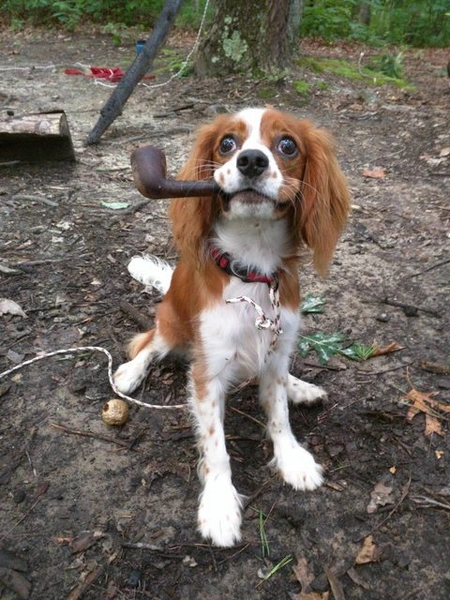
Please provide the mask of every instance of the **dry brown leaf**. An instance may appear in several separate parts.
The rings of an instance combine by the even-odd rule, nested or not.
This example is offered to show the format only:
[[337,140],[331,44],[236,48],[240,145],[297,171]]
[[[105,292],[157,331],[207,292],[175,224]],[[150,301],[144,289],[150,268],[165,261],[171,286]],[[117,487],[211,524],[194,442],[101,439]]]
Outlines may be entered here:
[[425,417],[425,435],[429,436],[435,433],[441,436],[445,434],[443,433],[441,425],[439,421],[436,417],[426,414]]
[[439,363],[427,361],[421,361],[420,366],[421,368],[432,373],[445,375],[450,374],[450,364]]
[[384,355],[398,351],[402,350],[406,347],[400,345],[400,344],[395,341],[394,341],[382,348],[377,347],[376,346],[371,355],[371,357]]
[[364,540],[363,545],[356,557],[355,562],[357,564],[365,564],[369,563],[376,562],[380,559],[380,550],[374,542],[373,540],[373,536],[369,534]]
[[366,510],[370,514],[376,512],[379,506],[383,506],[394,503],[394,499],[391,495],[393,490],[393,486],[387,484],[385,480],[380,480],[375,486],[371,494],[371,498]]
[[364,169],[363,172],[363,177],[377,179],[381,179],[385,177],[386,176],[386,172],[383,168],[377,167],[376,167],[372,169]]
[[300,592],[299,594],[295,594],[291,596],[293,600],[329,600],[329,593],[328,591],[323,593],[316,592],[312,592],[306,593]]
[[73,554],[84,551],[95,544],[98,540],[104,536],[104,533],[99,531],[87,531],[83,532],[75,538],[72,539],[69,545],[71,546]]
[[300,583],[302,591],[308,591],[311,583],[314,580],[315,576],[311,570],[306,559],[304,558],[299,558],[296,565],[292,567],[293,571],[298,582]]
[[295,566],[292,567],[295,576],[301,587],[301,592],[298,594],[292,595],[292,600],[329,600],[329,592],[321,593],[310,591],[310,585],[315,578],[314,574],[310,568],[306,559],[304,558],[298,558]]
[[424,393],[412,388],[404,398],[409,401],[410,405],[406,416],[408,420],[412,420],[417,414],[422,413],[425,415],[425,435],[430,435],[434,433],[443,436],[444,434],[439,420],[445,417],[439,413],[450,414],[450,406],[433,399],[440,392],[434,392]]

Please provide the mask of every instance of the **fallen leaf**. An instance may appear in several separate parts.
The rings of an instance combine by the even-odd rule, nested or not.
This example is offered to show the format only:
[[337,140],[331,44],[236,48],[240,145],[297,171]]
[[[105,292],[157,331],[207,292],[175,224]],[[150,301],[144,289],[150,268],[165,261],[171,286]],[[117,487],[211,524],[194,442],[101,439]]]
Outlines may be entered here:
[[0,298],[0,316],[7,314],[17,315],[22,317],[27,318],[26,313],[22,309],[15,301],[5,298]]
[[442,403],[434,399],[439,392],[431,392],[427,393],[421,392],[413,388],[408,393],[405,398],[409,403],[409,407],[406,418],[411,421],[417,414],[421,413],[425,415],[425,435],[430,435],[434,433],[443,436],[444,434],[439,419],[443,419],[445,414],[450,414],[450,405]]
[[420,367],[425,370],[432,373],[445,375],[450,374],[450,364],[432,362],[428,361],[420,361]]
[[334,600],[345,600],[345,595],[342,583],[341,582],[334,571],[331,569],[326,569],[325,572],[329,581],[331,590],[332,591]]
[[129,207],[129,203],[127,202],[119,202],[121,201],[113,202],[108,202],[102,201],[101,204],[105,207],[114,210],[119,210],[124,209]]
[[380,558],[381,553],[380,550],[376,545],[373,540],[373,536],[369,534],[364,540],[363,545],[357,555],[355,559],[355,564],[365,564],[375,562],[377,562]]
[[383,506],[394,503],[394,500],[392,496],[393,486],[388,484],[385,479],[381,479],[375,486],[371,494],[371,498],[366,510],[370,514],[375,513],[379,506]]
[[298,582],[300,583],[302,591],[308,591],[311,583],[315,578],[314,574],[311,570],[306,559],[304,558],[299,558],[296,565],[292,567],[293,571]]
[[444,434],[441,425],[439,421],[436,417],[426,414],[425,417],[425,435],[429,436],[435,433],[441,436],[445,435]]
[[313,592],[305,593],[301,592],[298,594],[294,594],[291,596],[292,600],[329,600],[329,591],[322,593],[317,592]]
[[371,357],[384,355],[402,350],[406,348],[395,341],[394,341],[389,344],[383,348],[375,347],[371,355]]
[[383,168],[377,167],[373,168],[375,169],[364,169],[363,172],[363,177],[377,179],[381,179],[385,177],[386,176],[386,172]]
[[305,558],[298,558],[295,566],[292,567],[293,571],[298,582],[300,583],[301,589],[300,593],[291,595],[292,600],[329,600],[329,592],[321,593],[310,590],[310,585],[315,578],[314,574]]
[[439,153],[440,158],[441,157],[445,157],[450,156],[450,147],[445,147],[444,149],[443,147]]
[[74,554],[80,552],[84,551],[95,544],[98,540],[104,536],[104,533],[99,531],[87,531],[83,532],[75,538],[71,540],[70,545]]

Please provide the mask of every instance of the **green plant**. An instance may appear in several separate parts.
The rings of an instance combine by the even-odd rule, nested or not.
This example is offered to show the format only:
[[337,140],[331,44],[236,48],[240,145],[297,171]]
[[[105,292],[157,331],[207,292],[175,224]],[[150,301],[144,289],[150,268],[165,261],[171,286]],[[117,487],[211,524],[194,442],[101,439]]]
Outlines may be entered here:
[[388,77],[398,79],[402,79],[403,75],[403,55],[401,52],[397,54],[386,53],[380,56],[376,56],[372,57],[368,65],[371,70],[382,73]]
[[298,80],[293,82],[294,89],[301,95],[304,96],[308,96],[310,92],[311,88],[310,84],[306,82],[301,80]]
[[332,357],[336,355],[340,355],[355,361],[361,361],[369,359],[376,351],[375,345],[367,346],[360,344],[350,344],[342,334],[337,332],[330,334],[326,334],[322,332],[318,332],[306,336],[302,335],[298,343],[299,354],[303,357],[309,356],[310,352],[315,351],[321,364],[327,364]]

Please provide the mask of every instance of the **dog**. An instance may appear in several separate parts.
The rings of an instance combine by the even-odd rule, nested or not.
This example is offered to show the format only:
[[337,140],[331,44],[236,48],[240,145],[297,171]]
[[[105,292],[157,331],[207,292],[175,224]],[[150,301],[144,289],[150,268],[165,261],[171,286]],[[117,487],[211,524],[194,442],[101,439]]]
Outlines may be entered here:
[[295,404],[310,404],[326,396],[324,390],[290,375],[289,365],[300,325],[299,266],[306,247],[310,249],[314,266],[321,275],[326,272],[349,211],[349,192],[345,176],[338,165],[331,136],[307,121],[273,109],[248,108],[234,115],[222,115],[200,130],[192,152],[178,178],[189,180],[214,179],[221,191],[208,197],[172,199],[169,213],[179,261],[174,271],[157,260],[134,257],[129,266],[130,272],[139,280],[167,293],[157,308],[154,328],[135,337],[129,347],[130,361],[121,365],[115,373],[115,384],[127,395],[138,387],[147,375],[150,364],[173,351],[188,351],[191,360],[188,389],[200,458],[198,472],[203,486],[198,509],[198,526],[203,537],[219,547],[230,547],[241,540],[242,500],[234,486],[223,430],[226,392],[239,381],[257,377],[259,383],[259,400],[267,418],[267,431],[273,443],[273,465],[287,484],[298,490],[313,490],[323,483],[323,470],[310,453],[297,442],[289,423],[288,400]]

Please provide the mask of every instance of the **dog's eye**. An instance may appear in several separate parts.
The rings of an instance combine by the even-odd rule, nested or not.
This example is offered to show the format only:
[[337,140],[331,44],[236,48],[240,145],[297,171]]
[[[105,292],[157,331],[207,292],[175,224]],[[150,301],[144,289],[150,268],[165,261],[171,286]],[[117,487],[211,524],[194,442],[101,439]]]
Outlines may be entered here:
[[291,137],[285,136],[279,142],[277,148],[280,153],[288,157],[294,157],[298,152],[298,148],[295,142]]
[[219,146],[219,150],[221,154],[227,154],[232,152],[237,149],[237,145],[235,139],[230,135],[224,137],[221,141]]

